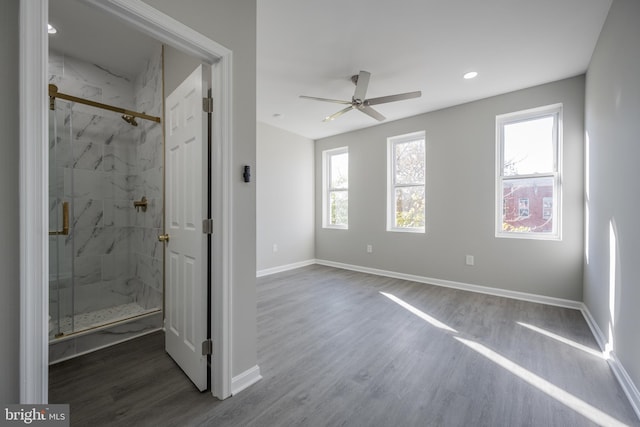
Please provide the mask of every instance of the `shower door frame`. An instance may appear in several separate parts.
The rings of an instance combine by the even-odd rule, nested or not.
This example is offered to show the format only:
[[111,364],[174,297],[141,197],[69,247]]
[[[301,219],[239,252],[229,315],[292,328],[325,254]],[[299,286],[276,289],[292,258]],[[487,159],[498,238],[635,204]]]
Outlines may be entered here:
[[[47,73],[48,53],[48,1],[20,0],[20,160],[20,321],[20,403],[48,404],[48,307],[49,301],[48,278],[48,109]],[[83,0],[128,22],[157,40],[211,64],[215,115],[213,119],[212,150],[215,154],[212,165],[212,200],[215,222],[213,254],[209,261],[212,265],[211,328],[215,355],[212,359],[211,394],[221,399],[231,396],[231,281],[232,267],[231,236],[233,212],[231,159],[232,155],[232,51],[208,38],[152,7],[137,0]]]

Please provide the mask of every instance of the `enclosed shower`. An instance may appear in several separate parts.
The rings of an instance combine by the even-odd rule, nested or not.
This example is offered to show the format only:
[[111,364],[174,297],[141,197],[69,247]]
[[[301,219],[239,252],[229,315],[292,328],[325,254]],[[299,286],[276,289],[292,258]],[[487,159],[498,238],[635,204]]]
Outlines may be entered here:
[[50,361],[61,360],[160,328],[162,324],[163,290],[163,246],[156,237],[163,231],[163,140],[161,119],[162,113],[162,51],[160,46],[138,76],[127,77],[93,64],[55,52],[50,52],[49,61],[49,254],[49,305]]

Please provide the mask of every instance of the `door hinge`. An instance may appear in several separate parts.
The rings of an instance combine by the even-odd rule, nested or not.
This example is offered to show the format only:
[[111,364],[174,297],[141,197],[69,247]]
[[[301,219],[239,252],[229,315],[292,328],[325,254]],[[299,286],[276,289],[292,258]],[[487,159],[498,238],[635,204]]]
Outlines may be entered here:
[[213,234],[213,219],[209,219],[211,218],[207,219],[203,219],[202,226],[203,234]]
[[203,111],[207,113],[213,113],[213,98],[209,97],[205,97],[204,99],[203,97]]
[[211,355],[213,352],[213,344],[211,339],[208,339],[202,342],[202,355]]

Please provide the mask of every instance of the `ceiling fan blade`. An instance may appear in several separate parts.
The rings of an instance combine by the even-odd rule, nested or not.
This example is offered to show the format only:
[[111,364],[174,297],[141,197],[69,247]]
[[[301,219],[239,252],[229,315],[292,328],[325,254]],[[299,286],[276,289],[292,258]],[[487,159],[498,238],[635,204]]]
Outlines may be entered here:
[[301,98],[315,100],[319,101],[337,103],[342,104],[349,105],[353,104],[349,101],[347,101],[332,99],[323,98],[308,96],[300,95],[299,97]]
[[412,92],[400,94],[386,96],[369,99],[365,101],[365,105],[375,105],[392,102],[421,97],[421,91]]
[[360,71],[359,75],[357,80],[356,87],[353,97],[355,99],[363,101],[365,98],[370,78],[370,73],[366,71]]
[[352,106],[350,106],[346,108],[335,113],[330,116],[327,117],[322,121],[325,122],[331,121],[344,114],[350,111],[355,107]]
[[362,112],[379,121],[383,121],[385,120],[385,116],[384,116],[377,111],[371,107],[367,105],[364,105],[358,108],[361,112]]

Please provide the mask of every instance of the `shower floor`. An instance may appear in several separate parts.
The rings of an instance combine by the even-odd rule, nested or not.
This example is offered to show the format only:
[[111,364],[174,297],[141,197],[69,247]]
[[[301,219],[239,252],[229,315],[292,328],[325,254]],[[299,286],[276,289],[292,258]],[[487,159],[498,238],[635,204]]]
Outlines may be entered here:
[[[99,327],[103,325],[128,319],[128,318],[158,311],[158,308],[146,309],[136,303],[129,303],[116,306],[85,313],[75,314],[72,325],[72,317],[67,317],[60,319],[60,330],[67,334],[71,331],[76,333],[88,329]],[[52,339],[56,332],[56,325],[54,320],[50,320],[50,327]]]

